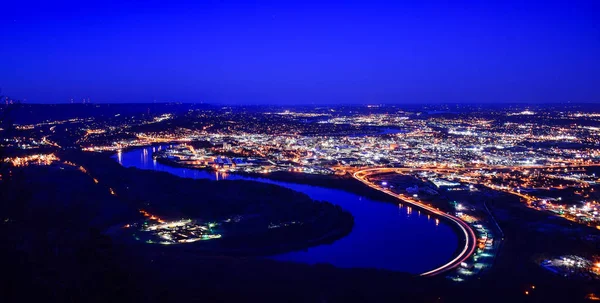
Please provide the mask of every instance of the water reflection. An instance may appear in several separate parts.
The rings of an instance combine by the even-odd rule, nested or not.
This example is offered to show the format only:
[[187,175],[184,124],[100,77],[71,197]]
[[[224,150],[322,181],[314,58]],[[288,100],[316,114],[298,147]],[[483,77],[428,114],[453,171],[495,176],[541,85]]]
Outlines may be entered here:
[[327,201],[339,205],[354,215],[355,223],[353,230],[349,235],[330,244],[317,246],[301,251],[272,256],[273,259],[313,264],[318,263],[329,263],[339,267],[383,268],[393,270],[417,273],[428,271],[450,260],[457,246],[457,237],[451,228],[437,219],[432,223],[430,215],[420,216],[420,210],[414,214],[412,207],[374,201],[345,191],[292,183],[278,182],[261,178],[249,178],[234,174],[228,174],[171,167],[150,160],[152,156],[152,151],[160,150],[162,147],[154,147],[117,154],[117,161],[127,167],[134,167],[168,172],[182,177],[197,178],[206,178],[214,180],[250,180],[280,185],[306,194],[313,199]]

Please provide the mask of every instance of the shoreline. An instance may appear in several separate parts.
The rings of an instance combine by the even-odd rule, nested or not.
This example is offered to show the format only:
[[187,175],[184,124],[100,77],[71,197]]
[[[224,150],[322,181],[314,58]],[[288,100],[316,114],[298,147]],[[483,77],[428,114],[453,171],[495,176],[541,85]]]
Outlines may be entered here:
[[[433,207],[429,210],[427,206],[414,204],[400,199],[382,191],[373,188],[362,182],[352,175],[348,174],[342,176],[336,175],[316,175],[292,172],[280,171],[279,172],[260,174],[241,172],[243,173],[235,172],[230,174],[259,179],[268,179],[274,181],[302,184],[316,186],[345,191],[372,199],[372,200],[384,203],[404,204],[408,203],[420,208],[445,221],[448,227],[450,227],[457,237],[457,249],[453,252],[451,261],[431,270],[417,275],[431,276],[454,269],[462,262],[456,262],[457,259],[466,260],[473,254],[476,241],[476,237],[472,229],[465,222],[466,228],[456,221],[463,222],[459,219],[452,220],[442,206],[438,213]],[[162,158],[156,158],[157,162],[168,166],[203,171],[215,172],[215,170],[208,168],[199,168],[182,164]],[[452,262],[452,267],[439,272],[440,269],[446,267]],[[469,246],[469,241],[471,246],[469,250],[466,248],[461,250],[461,245]],[[466,257],[460,257],[466,254]]]
[[[439,267],[421,274],[421,276],[432,276],[452,270],[471,257],[474,254],[477,238],[472,228],[465,222],[454,216],[417,201],[413,201],[409,198],[405,198],[403,195],[394,193],[388,190],[380,190],[366,179],[370,171],[376,171],[372,174],[377,174],[377,168],[358,171],[352,176],[357,180],[372,188],[395,198],[403,202],[413,205],[449,221],[453,223],[454,229],[462,231],[464,234],[464,239],[465,245],[463,249],[460,253],[447,263]],[[459,246],[456,250],[460,250]]]
[[[383,202],[395,202],[397,201],[378,191],[373,191],[367,186],[353,178],[350,174],[341,175],[331,175],[309,174],[297,172],[278,171],[274,172],[261,174],[255,173],[237,172],[227,173],[229,174],[256,179],[266,179],[274,181],[294,183],[306,185],[316,186],[346,191],[361,196]],[[211,172],[217,172],[210,168],[200,168],[178,163],[161,158],[155,158],[158,163],[177,168],[182,168],[200,171]]]

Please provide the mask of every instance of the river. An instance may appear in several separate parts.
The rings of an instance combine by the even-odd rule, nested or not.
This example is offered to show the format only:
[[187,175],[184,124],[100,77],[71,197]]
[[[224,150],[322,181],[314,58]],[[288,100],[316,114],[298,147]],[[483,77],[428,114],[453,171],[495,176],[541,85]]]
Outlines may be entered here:
[[249,180],[280,185],[306,194],[316,200],[324,200],[339,205],[354,215],[355,223],[352,233],[332,243],[316,246],[304,250],[277,255],[270,257],[277,260],[299,262],[312,264],[321,263],[328,263],[340,268],[378,268],[417,274],[433,269],[445,263],[452,258],[458,245],[458,239],[454,230],[441,219],[438,224],[434,217],[410,207],[376,201],[341,190],[293,183],[275,181],[263,178],[253,178],[237,175],[173,167],[158,163],[152,159],[152,151],[160,147],[147,147],[118,154],[115,159],[124,166],[168,172],[181,177],[194,178],[203,178],[215,180]]

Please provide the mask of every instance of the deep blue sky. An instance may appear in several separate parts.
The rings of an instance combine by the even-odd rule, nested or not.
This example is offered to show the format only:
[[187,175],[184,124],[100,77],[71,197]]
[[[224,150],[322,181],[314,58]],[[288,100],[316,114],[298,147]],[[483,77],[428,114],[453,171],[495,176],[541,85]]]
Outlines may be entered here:
[[149,1],[143,6],[136,1],[21,1],[0,1],[0,86],[3,94],[31,102],[54,103],[89,97],[92,102],[138,102],[167,101],[229,103],[277,103],[281,104],[336,103],[494,102],[600,102],[600,1],[454,1],[298,1],[261,2],[239,1]]

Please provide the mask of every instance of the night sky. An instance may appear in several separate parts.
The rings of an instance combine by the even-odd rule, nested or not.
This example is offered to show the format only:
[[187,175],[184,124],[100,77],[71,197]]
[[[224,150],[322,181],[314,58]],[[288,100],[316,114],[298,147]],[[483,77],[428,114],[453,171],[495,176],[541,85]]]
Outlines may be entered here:
[[247,104],[266,103],[289,104],[464,102],[478,103],[515,102],[600,102],[600,1],[461,1],[353,1],[298,1],[259,2],[243,1],[79,1],[0,1],[0,38],[0,94],[36,103],[77,102],[89,97],[92,102],[161,102],[170,101]]

